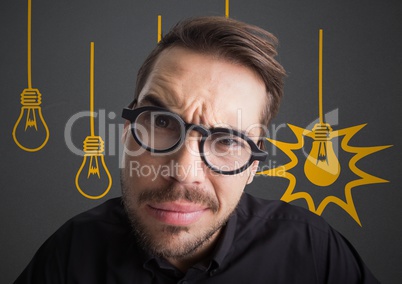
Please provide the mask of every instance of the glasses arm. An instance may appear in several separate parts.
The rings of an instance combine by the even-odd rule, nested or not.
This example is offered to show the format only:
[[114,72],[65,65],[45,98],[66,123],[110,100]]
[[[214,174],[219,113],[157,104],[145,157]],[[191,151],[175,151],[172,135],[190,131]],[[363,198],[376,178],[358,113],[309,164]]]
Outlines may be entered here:
[[133,122],[135,120],[136,116],[136,114],[134,110],[130,108],[123,108],[122,114],[122,118],[129,120],[131,122]]

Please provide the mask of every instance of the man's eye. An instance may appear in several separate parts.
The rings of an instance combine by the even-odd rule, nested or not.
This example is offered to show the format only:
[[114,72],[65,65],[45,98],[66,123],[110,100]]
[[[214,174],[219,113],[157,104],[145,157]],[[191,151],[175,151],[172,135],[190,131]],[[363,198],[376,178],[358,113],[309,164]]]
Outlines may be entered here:
[[162,115],[158,115],[155,119],[154,123],[155,123],[156,126],[161,128],[165,128],[169,127],[170,122],[170,118],[168,116]]
[[238,143],[239,142],[234,139],[228,138],[222,138],[218,140],[219,143],[225,146],[236,146]]
[[217,138],[214,143],[218,146],[223,147],[227,149],[235,149],[244,148],[245,146],[245,142],[243,139],[236,137],[231,136],[227,137],[228,136],[224,137]]

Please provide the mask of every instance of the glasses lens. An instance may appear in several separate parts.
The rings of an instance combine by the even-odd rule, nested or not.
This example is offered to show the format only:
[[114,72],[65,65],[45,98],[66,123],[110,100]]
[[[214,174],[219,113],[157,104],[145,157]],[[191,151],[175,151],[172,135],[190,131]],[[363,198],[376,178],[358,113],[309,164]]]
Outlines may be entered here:
[[175,145],[180,141],[182,132],[184,132],[184,127],[173,113],[161,111],[143,111],[134,122],[134,131],[137,138],[145,147],[160,151],[169,149]]
[[231,171],[239,169],[248,163],[251,157],[252,153],[251,148],[248,142],[239,136],[229,133],[221,132],[213,133],[213,134],[206,138],[204,145],[204,153],[206,161],[213,167],[220,171]]

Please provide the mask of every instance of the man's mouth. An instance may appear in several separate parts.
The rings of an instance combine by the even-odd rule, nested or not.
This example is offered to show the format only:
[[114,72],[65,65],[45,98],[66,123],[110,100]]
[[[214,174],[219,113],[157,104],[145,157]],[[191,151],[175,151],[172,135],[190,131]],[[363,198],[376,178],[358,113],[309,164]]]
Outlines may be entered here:
[[177,202],[168,202],[152,204],[147,204],[146,209],[147,213],[159,221],[165,224],[176,226],[184,226],[189,225],[197,221],[207,212],[208,208],[203,205],[185,202],[175,201]]

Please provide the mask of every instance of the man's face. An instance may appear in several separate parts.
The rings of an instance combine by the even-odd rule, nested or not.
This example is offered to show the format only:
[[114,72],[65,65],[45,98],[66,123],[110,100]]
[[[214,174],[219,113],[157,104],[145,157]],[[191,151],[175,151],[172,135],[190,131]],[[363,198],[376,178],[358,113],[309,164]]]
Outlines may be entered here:
[[[180,259],[205,252],[210,246],[219,234],[220,230],[237,205],[246,184],[251,182],[257,166],[257,161],[242,173],[234,175],[224,175],[213,172],[201,160],[198,146],[200,133],[191,130],[187,135],[186,141],[180,149],[168,154],[155,154],[142,149],[134,140],[130,131],[130,124],[126,123],[123,139],[127,150],[123,159],[122,180],[123,197],[128,214],[142,242],[152,251],[169,259]],[[200,124],[208,128],[217,127],[225,127],[243,131],[254,141],[258,142],[260,117],[265,104],[265,84],[251,69],[212,56],[198,53],[183,48],[175,47],[163,52],[158,58],[138,99],[137,107],[154,105],[163,107],[181,116],[187,123]]]

